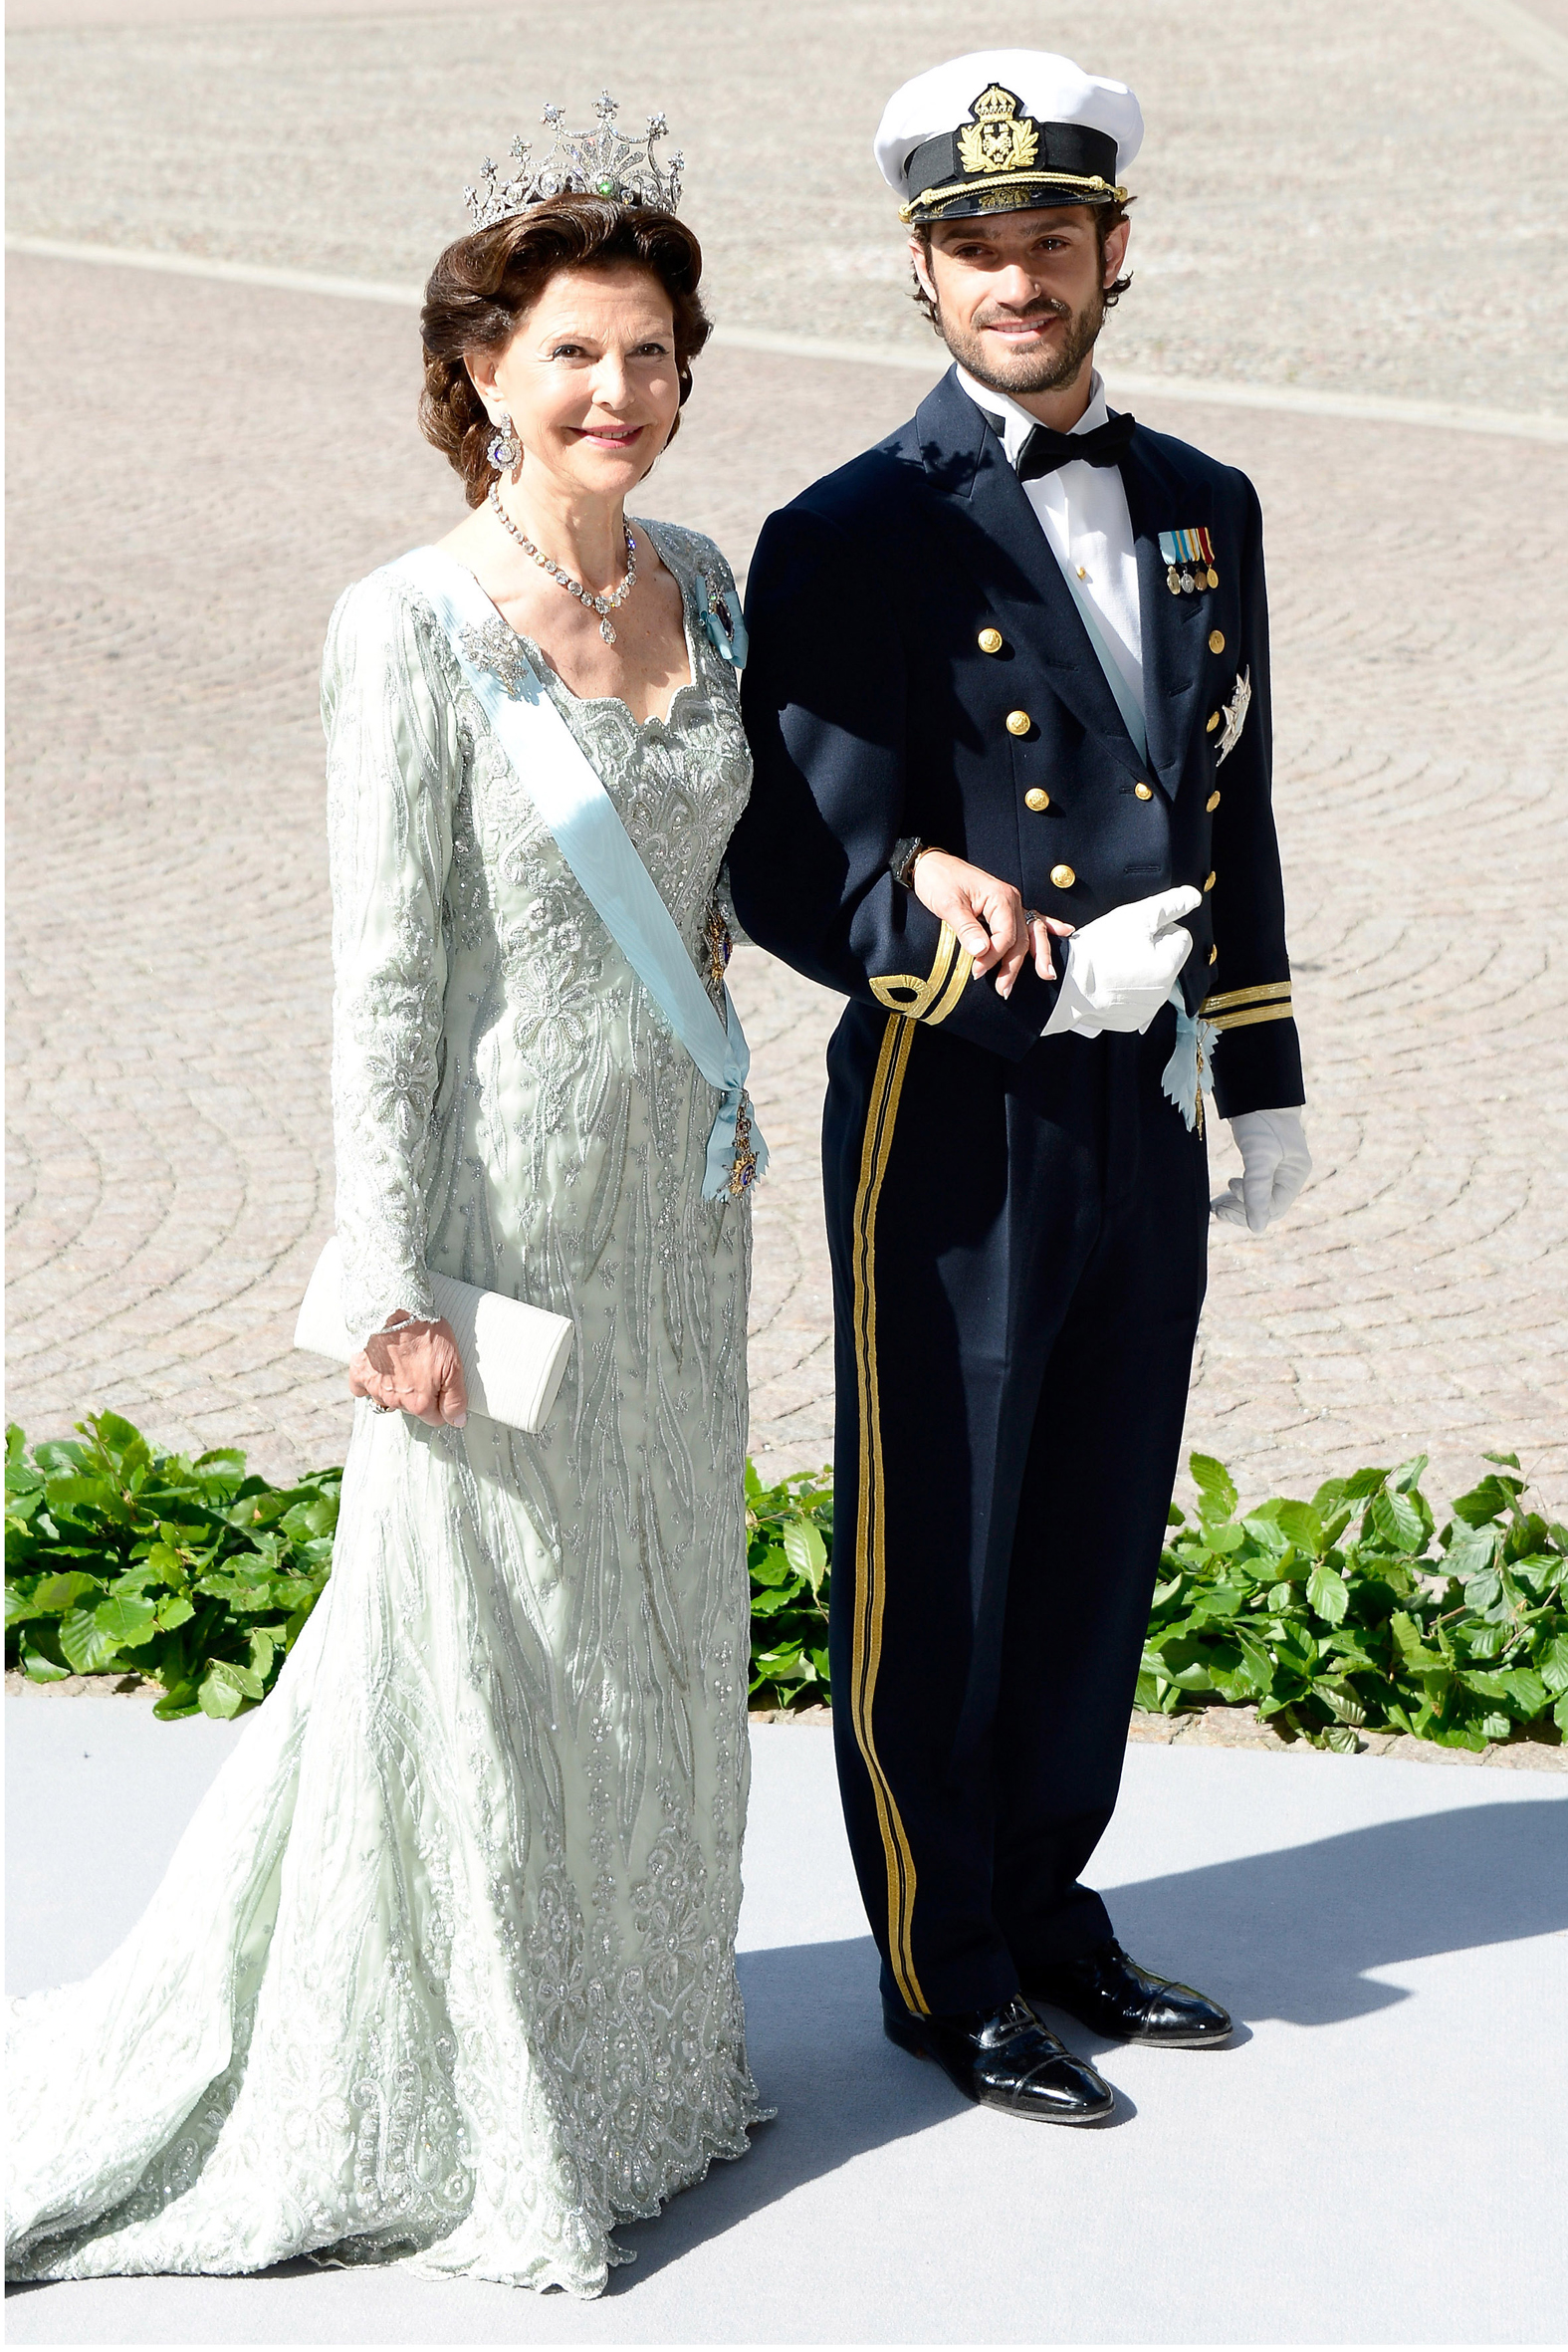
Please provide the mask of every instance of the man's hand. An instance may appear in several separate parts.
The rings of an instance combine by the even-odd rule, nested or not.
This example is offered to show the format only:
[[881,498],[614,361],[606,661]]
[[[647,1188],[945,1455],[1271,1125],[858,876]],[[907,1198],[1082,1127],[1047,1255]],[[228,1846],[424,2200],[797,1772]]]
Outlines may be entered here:
[[995,967],[997,995],[1008,998],[1025,958],[1032,952],[1040,979],[1055,978],[1049,939],[1072,936],[1073,926],[1024,908],[1018,890],[948,852],[930,849],[919,852],[909,882],[919,901],[950,926],[971,958],[977,979]]
[[1243,1160],[1243,1175],[1231,1180],[1226,1191],[1211,1202],[1214,1217],[1260,1233],[1292,1205],[1311,1171],[1312,1164],[1299,1108],[1239,1112],[1229,1123]]
[[1042,1034],[1048,1038],[1072,1031],[1089,1038],[1107,1031],[1121,1033],[1144,1032],[1167,1000],[1192,947],[1192,937],[1178,919],[1201,905],[1201,891],[1185,885],[1116,908],[1074,932],[1067,952],[1066,969],[1056,1006]]
[[350,1393],[368,1398],[383,1410],[404,1410],[432,1426],[464,1426],[467,1418],[466,1380],[454,1331],[447,1319],[417,1320],[403,1316],[371,1335],[349,1366]]

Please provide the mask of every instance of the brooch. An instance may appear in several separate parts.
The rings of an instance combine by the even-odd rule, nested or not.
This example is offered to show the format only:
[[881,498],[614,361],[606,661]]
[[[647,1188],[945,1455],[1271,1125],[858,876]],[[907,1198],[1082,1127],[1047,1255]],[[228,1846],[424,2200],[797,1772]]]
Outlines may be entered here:
[[745,621],[737,603],[733,613],[727,594],[716,586],[710,571],[705,567],[699,571],[700,597],[699,603],[706,632],[715,649],[738,673],[743,670],[748,656],[749,642]]

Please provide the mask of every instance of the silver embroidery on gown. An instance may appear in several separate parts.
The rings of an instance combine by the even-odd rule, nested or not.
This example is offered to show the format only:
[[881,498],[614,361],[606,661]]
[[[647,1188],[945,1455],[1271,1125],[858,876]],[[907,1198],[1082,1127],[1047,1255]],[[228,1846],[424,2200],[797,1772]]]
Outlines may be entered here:
[[[449,1432],[357,1407],[332,1580],[278,1683],[203,1801],[141,1925],[87,1983],[13,2004],[10,2276],[248,2271],[305,2252],[594,2294],[621,2253],[608,2232],[738,2154],[760,2113],[733,1963],[748,1766],[744,1473],[749,1206],[700,1197],[715,1095],[634,980],[486,729],[430,608],[389,569],[349,589],[334,614],[324,670],[336,970],[334,1087],[349,1326],[367,1332],[397,1306],[428,1312],[427,1267],[551,1306],[574,1320],[572,1361],[548,1428],[531,1438],[478,1419]],[[699,630],[691,587],[700,562],[729,578],[709,541],[656,525],[657,548],[683,587],[693,675],[664,723],[549,687],[603,780],[698,964],[726,844],[751,786],[733,676]],[[487,648],[504,665],[520,648],[498,618]]]

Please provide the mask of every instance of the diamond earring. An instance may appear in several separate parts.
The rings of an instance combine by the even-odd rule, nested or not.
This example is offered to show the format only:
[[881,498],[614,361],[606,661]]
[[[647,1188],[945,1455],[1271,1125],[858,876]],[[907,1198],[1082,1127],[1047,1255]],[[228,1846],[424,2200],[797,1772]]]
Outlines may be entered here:
[[524,452],[513,421],[506,410],[502,408],[499,418],[492,420],[495,428],[487,453],[489,461],[500,473],[510,475],[521,462]]

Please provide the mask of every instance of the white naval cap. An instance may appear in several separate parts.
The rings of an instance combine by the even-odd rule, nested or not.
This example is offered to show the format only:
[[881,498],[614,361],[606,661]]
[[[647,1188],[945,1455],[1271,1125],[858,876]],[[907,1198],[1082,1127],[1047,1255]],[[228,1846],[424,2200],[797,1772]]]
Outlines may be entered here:
[[1071,61],[1053,53],[1009,48],[972,53],[927,71],[900,87],[887,104],[873,146],[882,174],[902,200],[902,219],[924,221],[1057,204],[1106,202],[1126,198],[1121,179],[1142,144],[1143,119],[1137,100],[1125,84],[1086,74]]

